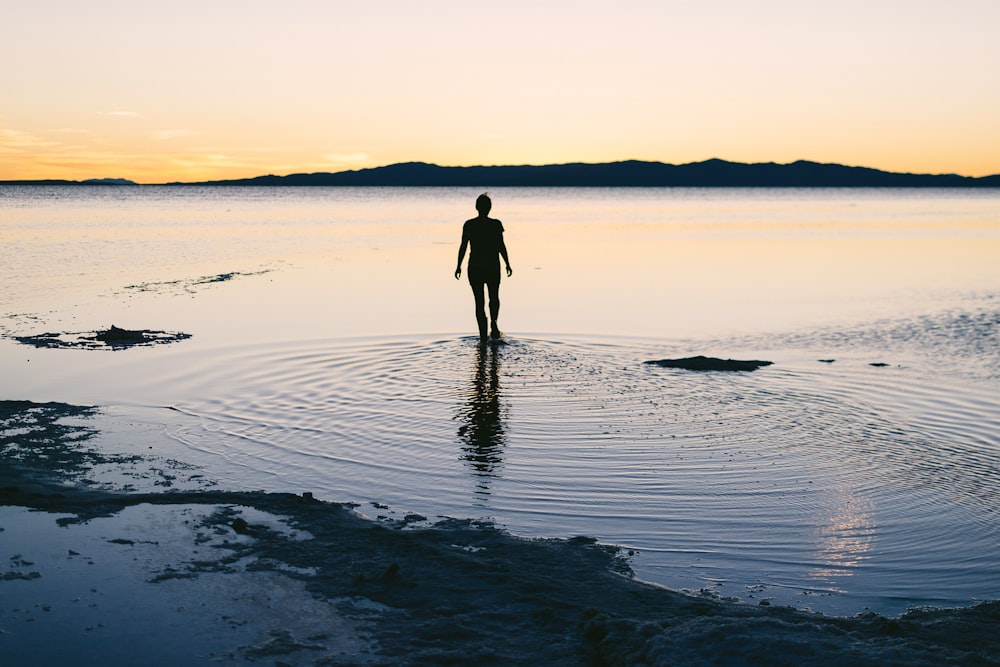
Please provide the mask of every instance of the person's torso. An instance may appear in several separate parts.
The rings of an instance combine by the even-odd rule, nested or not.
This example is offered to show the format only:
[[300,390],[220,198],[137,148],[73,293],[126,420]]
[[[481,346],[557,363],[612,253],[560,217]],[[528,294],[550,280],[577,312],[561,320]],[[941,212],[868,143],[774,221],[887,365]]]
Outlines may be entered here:
[[499,254],[502,240],[503,226],[499,220],[490,218],[475,218],[465,222],[465,235],[470,243],[470,252],[469,265],[477,267],[488,267],[499,266]]

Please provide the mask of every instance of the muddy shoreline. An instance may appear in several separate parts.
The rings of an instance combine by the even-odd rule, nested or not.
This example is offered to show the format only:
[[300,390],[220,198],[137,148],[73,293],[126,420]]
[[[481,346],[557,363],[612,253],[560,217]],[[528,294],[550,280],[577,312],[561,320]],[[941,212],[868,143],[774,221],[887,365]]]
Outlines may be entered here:
[[[343,634],[317,632],[304,622],[241,627],[242,637],[255,635],[253,643],[235,642],[229,652],[215,658],[234,664],[546,664],[560,665],[779,664],[998,664],[1000,603],[992,602],[965,609],[912,611],[896,619],[869,614],[848,618],[829,617],[784,607],[747,605],[679,593],[632,579],[627,553],[588,536],[571,539],[521,539],[487,522],[445,518],[429,521],[419,516],[372,521],[356,513],[357,505],[319,501],[308,494],[207,490],[124,493],[83,483],[90,454],[84,425],[67,426],[62,419],[85,415],[88,407],[4,401],[3,458],[0,462],[0,506],[33,510],[23,520],[58,526],[68,535],[101,522],[104,548],[112,555],[167,552],[169,541],[191,540],[191,546],[172,550],[172,556],[142,570],[143,581],[130,596],[156,598],[170,585],[221,579],[252,589],[263,575],[300,584],[310,599],[295,604],[318,604],[353,629],[349,643]],[[28,609],[32,588],[47,580],[54,565],[36,553],[43,545],[18,542],[13,529],[0,532],[1,558],[7,561],[11,579],[0,580],[5,602],[0,607],[0,651],[16,645],[23,627],[34,631],[54,615],[36,612],[29,624],[13,611]],[[180,508],[201,508],[178,535],[149,520],[146,525],[115,533],[116,522],[137,509],[168,520]],[[51,637],[86,646],[96,631],[76,637]],[[44,442],[51,448],[46,456],[23,456]],[[219,618],[234,617],[221,608],[210,611]],[[91,569],[100,568],[100,558],[93,556]],[[217,607],[233,597],[211,600]],[[193,664],[208,658],[192,655]]]

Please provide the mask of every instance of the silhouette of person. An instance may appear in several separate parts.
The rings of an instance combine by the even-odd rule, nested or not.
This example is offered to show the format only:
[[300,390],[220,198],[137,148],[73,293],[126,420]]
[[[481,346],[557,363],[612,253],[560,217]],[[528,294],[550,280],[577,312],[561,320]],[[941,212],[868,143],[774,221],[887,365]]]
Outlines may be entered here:
[[490,329],[490,336],[496,340],[501,336],[497,321],[500,307],[499,290],[501,277],[500,270],[500,256],[505,261],[507,277],[513,275],[503,237],[504,228],[500,220],[488,217],[492,204],[489,196],[485,193],[477,198],[475,205],[479,215],[465,222],[454,276],[457,280],[461,277],[462,263],[467,250],[471,245],[471,250],[467,270],[467,277],[474,295],[476,316],[480,337],[480,343],[487,342],[487,323],[485,307],[484,285],[487,289],[489,295]]

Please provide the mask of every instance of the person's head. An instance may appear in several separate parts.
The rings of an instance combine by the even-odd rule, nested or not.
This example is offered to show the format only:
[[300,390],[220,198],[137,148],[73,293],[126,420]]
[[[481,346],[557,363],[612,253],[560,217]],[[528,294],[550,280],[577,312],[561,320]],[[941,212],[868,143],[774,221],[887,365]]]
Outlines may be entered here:
[[492,204],[489,197],[486,193],[482,193],[476,200],[475,206],[480,215],[485,216],[489,214]]

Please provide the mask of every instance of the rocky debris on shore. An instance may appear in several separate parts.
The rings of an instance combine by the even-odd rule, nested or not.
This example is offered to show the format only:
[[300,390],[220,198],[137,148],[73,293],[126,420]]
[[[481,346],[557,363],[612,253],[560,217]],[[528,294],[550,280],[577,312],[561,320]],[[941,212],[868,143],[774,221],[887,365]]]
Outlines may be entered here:
[[661,367],[697,371],[719,371],[732,372],[743,371],[748,372],[774,364],[770,361],[760,360],[745,360],[723,359],[699,355],[692,357],[673,359],[650,360],[643,363]]

